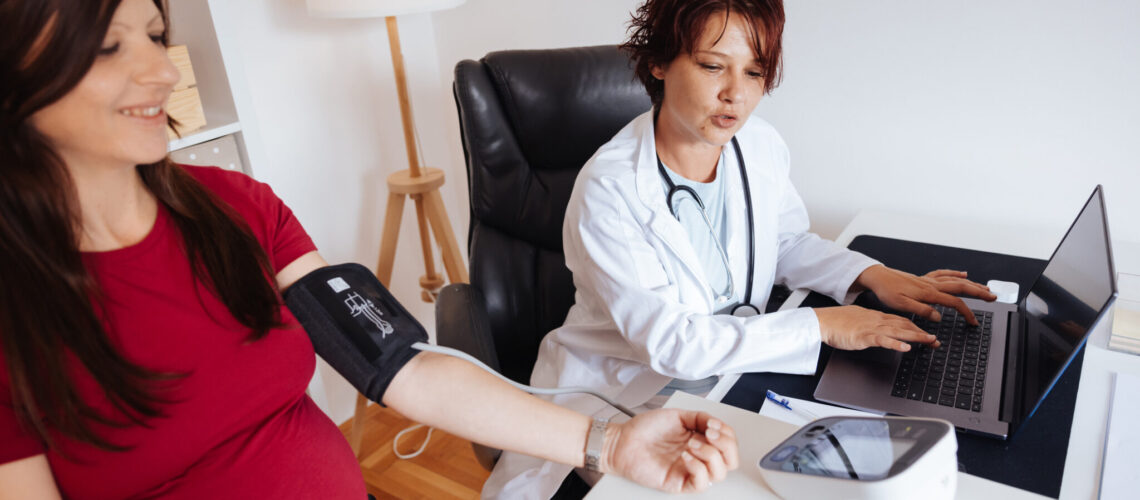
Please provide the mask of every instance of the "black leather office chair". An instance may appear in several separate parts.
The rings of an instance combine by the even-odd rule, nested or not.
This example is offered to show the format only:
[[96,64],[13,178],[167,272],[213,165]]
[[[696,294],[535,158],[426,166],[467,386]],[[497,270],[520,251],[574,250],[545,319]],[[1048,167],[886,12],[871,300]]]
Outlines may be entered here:
[[[613,45],[577,48],[491,52],[480,61],[465,60],[456,65],[453,91],[458,107],[467,168],[471,215],[469,232],[470,284],[449,285],[441,291],[436,310],[438,344],[463,349],[517,382],[528,383],[542,337],[562,323],[575,297],[571,274],[565,266],[562,243],[562,225],[568,200],[578,171],[596,150],[632,119],[652,106],[643,87],[635,78],[628,58]],[[476,446],[481,462],[489,469],[497,457],[497,452]]]

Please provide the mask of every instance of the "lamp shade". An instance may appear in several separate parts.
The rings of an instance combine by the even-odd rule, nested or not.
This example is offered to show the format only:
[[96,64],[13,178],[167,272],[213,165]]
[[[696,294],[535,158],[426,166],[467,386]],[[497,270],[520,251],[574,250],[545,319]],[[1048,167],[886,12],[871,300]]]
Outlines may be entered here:
[[308,11],[312,16],[336,18],[359,18],[397,16],[407,14],[428,12],[453,8],[464,3],[467,0],[306,0]]

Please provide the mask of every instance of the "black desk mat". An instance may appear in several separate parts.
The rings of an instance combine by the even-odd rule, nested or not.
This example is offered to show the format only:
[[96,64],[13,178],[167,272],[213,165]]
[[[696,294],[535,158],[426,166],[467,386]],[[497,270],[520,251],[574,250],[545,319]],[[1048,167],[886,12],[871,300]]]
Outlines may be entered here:
[[[1080,352],[1037,411],[1009,440],[1005,441],[958,433],[958,457],[960,469],[971,474],[1054,498],[1059,496],[1084,352]],[[984,283],[991,279],[1018,282],[1022,298],[1047,263],[1042,260],[871,236],[858,236],[848,247],[873,257],[891,267],[920,275],[938,268],[947,268],[967,271],[971,279]],[[757,412],[765,400],[765,390],[770,389],[780,394],[814,401],[812,395],[831,351],[831,347],[823,346],[815,376],[808,376],[766,373],[744,374],[723,399],[724,403]],[[804,300],[803,307],[820,307],[836,304],[827,297],[813,293]],[[865,295],[856,302],[861,305],[875,306],[874,296]]]

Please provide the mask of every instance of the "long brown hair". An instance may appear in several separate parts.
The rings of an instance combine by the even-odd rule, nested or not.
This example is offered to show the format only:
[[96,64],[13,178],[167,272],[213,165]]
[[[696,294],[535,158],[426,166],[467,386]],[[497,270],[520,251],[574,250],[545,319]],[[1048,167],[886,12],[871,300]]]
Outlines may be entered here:
[[[98,283],[84,266],[78,243],[81,220],[75,188],[63,160],[52,148],[47,138],[31,125],[30,116],[71,92],[91,67],[120,1],[27,0],[0,2],[0,23],[9,33],[0,38],[0,338],[10,381],[13,406],[21,420],[52,449],[58,449],[48,432],[113,451],[126,449],[101,437],[95,425],[112,426],[147,425],[148,419],[164,415],[162,405],[172,402],[161,393],[179,375],[152,371],[125,358],[111,341],[97,314],[102,302]],[[256,341],[281,324],[279,295],[271,280],[273,272],[265,252],[242,220],[228,206],[167,158],[156,163],[135,167],[147,189],[167,208],[178,229],[195,276],[216,295]],[[82,399],[71,377],[88,375],[99,384],[119,414],[103,415]],[[165,19],[163,0],[154,0]],[[82,370],[71,369],[75,360]]]
[[[636,74],[646,88],[655,110],[659,110],[664,97],[664,82],[651,75],[653,66],[666,66],[683,52],[693,53],[709,16],[720,13],[741,15],[752,28],[751,41],[760,63],[765,79],[765,93],[769,93],[777,87],[781,79],[782,59],[782,35],[785,19],[782,0],[648,0],[637,9],[629,23],[629,39],[619,47],[628,53],[634,62]],[[725,28],[729,21],[726,15]]]

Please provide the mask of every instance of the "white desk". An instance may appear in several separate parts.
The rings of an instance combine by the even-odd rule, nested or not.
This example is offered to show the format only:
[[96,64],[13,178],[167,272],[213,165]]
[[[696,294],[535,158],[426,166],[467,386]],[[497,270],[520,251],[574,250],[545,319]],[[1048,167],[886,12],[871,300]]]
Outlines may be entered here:
[[[745,410],[683,393],[678,391],[665,406],[673,408],[683,408],[708,412],[732,426],[737,432],[740,449],[740,467],[729,474],[725,480],[715,484],[703,492],[685,496],[686,499],[700,499],[721,500],[739,498],[753,500],[780,500],[778,496],[768,488],[756,465],[765,454],[794,432],[798,427]],[[1045,500],[1046,497],[974,476],[959,473],[956,498],[965,500]],[[606,476],[587,494],[587,500],[631,500],[675,499],[677,496],[645,488],[622,478],[614,476]]]
[[[1087,344],[1070,436],[1060,496],[1062,500],[1097,499],[1112,372],[1140,374],[1140,356],[1106,350],[1111,315],[1094,329]],[[873,235],[1041,259],[1049,258],[1067,227],[1054,230],[1004,226],[971,220],[935,219],[895,213],[863,211],[850,223],[836,241],[845,246],[858,235]],[[742,468],[732,474],[742,476],[714,486],[704,496],[719,498],[739,497],[744,498],[774,498],[759,479],[751,479],[756,460],[777,443],[757,438],[747,430],[741,434]],[[963,473],[959,481],[958,498],[991,498],[1003,500],[1044,497]],[[607,499],[650,498],[654,493],[619,478],[605,477],[591,492],[590,499]],[[679,398],[678,406],[704,410],[719,416],[731,416],[742,410],[710,402],[720,400],[738,380],[739,375],[724,377],[708,396],[709,401],[692,404],[693,398]],[[1114,241],[1114,252],[1117,271],[1140,274],[1140,243]],[[797,307],[807,295],[807,291],[795,291],[781,309]],[[745,419],[741,423],[754,425],[758,421]],[[733,426],[734,420],[726,419]]]

